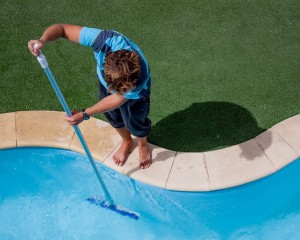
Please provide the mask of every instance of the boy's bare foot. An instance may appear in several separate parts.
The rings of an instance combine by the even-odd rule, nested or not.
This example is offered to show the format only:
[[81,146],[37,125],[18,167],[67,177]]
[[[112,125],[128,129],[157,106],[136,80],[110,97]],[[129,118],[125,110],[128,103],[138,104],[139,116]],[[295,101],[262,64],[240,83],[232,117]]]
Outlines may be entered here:
[[152,163],[152,158],[146,138],[139,138],[138,141],[139,153],[139,157],[140,167],[143,169],[150,167],[150,166]]
[[121,166],[123,166],[127,160],[128,154],[132,145],[132,139],[130,140],[123,140],[120,147],[115,154],[114,153],[113,159],[116,165]]

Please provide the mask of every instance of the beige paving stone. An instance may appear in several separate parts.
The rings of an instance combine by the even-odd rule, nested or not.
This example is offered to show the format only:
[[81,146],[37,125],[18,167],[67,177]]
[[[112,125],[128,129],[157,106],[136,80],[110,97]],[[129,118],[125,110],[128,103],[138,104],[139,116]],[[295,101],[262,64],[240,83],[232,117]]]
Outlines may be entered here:
[[234,146],[219,150],[204,153],[209,176],[211,190],[222,189],[240,185],[245,183],[250,182],[268,175],[276,171],[275,167],[273,165],[264,154],[254,139],[245,142]]
[[290,145],[300,154],[300,115],[295,115],[297,116],[292,117],[281,122],[271,128],[273,132],[275,132],[277,133]]
[[65,118],[65,112],[43,111],[25,111],[23,112],[17,112],[17,146],[42,146],[63,148],[68,149],[72,138],[74,134],[73,128],[66,123]]
[[171,190],[194,191],[209,191],[209,186],[207,170],[205,163],[204,154],[202,153],[189,153],[177,152],[169,177],[167,181],[166,188]]
[[261,147],[268,158],[273,164],[276,168],[278,170],[282,168],[293,161],[299,157],[299,155],[294,148],[293,148],[284,140],[282,138],[279,134],[275,133],[270,130],[267,130],[267,131],[257,136],[255,139],[257,142]]
[[165,188],[166,182],[170,172],[174,159],[176,152],[164,149],[151,144],[149,144],[152,155],[153,162],[150,168],[144,169],[140,169],[139,164],[139,160],[138,149],[136,139],[134,139],[134,145],[133,143],[132,151],[129,156],[125,164],[121,167],[114,164],[112,157],[113,157],[113,153],[107,158],[104,164],[115,170],[141,182],[149,184],[155,186]]
[[159,187],[165,188],[167,179],[169,175],[174,159],[176,152],[155,146],[150,144],[150,150],[151,148],[153,162],[150,168],[144,169],[139,169],[138,154],[138,148],[132,153],[131,158],[128,159],[128,165],[131,168],[126,171],[126,175],[131,177],[142,182]]
[[16,147],[16,123],[15,121],[16,115],[13,111],[13,113],[8,113],[0,114],[0,149],[5,148],[9,148]]
[[[112,151],[114,151],[119,144],[121,139],[116,130],[111,127],[107,122],[102,121],[95,118],[91,118],[87,121],[83,121],[79,126],[80,129],[92,155],[94,158],[102,162],[110,155]],[[71,142],[70,149],[84,154],[85,154],[82,146],[76,134]]]

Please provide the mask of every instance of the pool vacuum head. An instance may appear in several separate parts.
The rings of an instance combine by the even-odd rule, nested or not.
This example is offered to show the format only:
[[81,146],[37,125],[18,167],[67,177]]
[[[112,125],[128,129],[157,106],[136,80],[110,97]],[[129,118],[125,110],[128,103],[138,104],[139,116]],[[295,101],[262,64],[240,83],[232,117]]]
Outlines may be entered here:
[[136,220],[140,219],[139,218],[139,216],[137,213],[131,212],[125,209],[123,209],[115,205],[110,203],[109,201],[105,200],[102,198],[98,196],[93,196],[88,198],[87,197],[87,201],[91,204],[92,204],[108,209],[113,211],[124,216],[127,216]]

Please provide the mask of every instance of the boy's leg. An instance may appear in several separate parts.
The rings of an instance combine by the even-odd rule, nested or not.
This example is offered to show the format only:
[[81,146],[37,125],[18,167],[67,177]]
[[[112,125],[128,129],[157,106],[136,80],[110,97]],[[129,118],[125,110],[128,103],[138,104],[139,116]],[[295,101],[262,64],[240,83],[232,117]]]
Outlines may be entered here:
[[151,130],[151,122],[148,117],[150,109],[150,97],[146,97],[136,100],[128,100],[125,104],[120,107],[120,111],[126,128],[129,130],[132,135],[136,136],[138,140],[139,156],[139,163],[141,168],[148,168],[152,162],[152,158],[149,146],[148,147],[147,137]]
[[122,138],[122,142],[120,147],[115,154],[114,153],[113,159],[116,165],[123,166],[127,159],[129,151],[132,145],[133,140],[132,139],[130,132],[124,127],[120,128],[115,128],[121,137]]
[[138,137],[139,156],[139,159],[140,167],[144,169],[144,168],[148,168],[152,163],[152,158],[150,150],[148,144],[147,139],[146,137],[142,138],[140,138]]

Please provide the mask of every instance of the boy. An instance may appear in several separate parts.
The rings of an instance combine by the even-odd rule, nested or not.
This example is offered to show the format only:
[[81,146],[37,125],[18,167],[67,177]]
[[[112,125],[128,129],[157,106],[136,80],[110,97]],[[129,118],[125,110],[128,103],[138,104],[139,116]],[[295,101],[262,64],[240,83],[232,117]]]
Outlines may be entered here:
[[[150,94],[151,80],[149,67],[144,55],[137,45],[125,36],[115,31],[109,30],[103,30],[66,24],[56,24],[47,28],[39,40],[30,40],[28,43],[28,48],[34,56],[38,56],[46,43],[57,40],[62,37],[81,45],[93,48],[97,65],[96,69],[99,80],[99,93],[100,101],[94,105],[80,111],[74,111],[72,116],[67,118],[69,125],[76,125],[80,123],[84,120],[88,120],[91,115],[103,113],[111,125],[115,128],[122,138],[122,142],[119,148],[113,157],[115,164],[121,166],[126,162],[129,151],[132,145],[132,139],[131,134],[137,137],[138,141],[140,168],[147,168],[151,165],[152,161],[151,153],[148,146],[147,137],[151,129],[151,122],[148,117],[150,109]],[[34,44],[37,47],[33,48]]]

